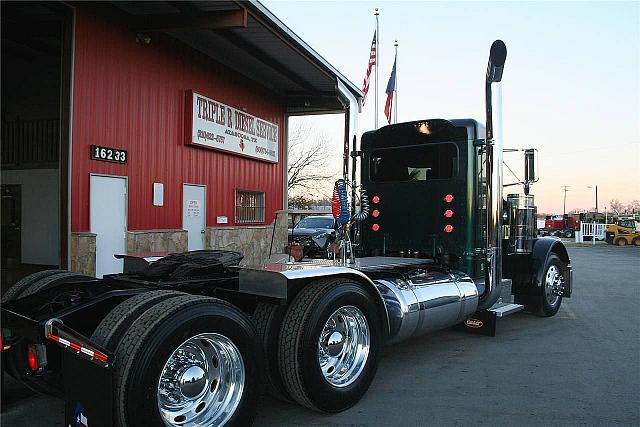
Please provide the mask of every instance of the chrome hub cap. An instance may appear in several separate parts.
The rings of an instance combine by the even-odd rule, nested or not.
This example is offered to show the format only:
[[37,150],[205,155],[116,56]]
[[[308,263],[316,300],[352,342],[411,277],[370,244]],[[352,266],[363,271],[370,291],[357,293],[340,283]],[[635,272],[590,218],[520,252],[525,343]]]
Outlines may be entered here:
[[189,426],[222,425],[228,421],[235,412],[241,400],[245,381],[245,370],[240,352],[230,339],[222,335],[214,333],[204,333],[190,338],[175,349],[165,364],[158,383],[157,400],[160,414],[166,426]]
[[563,293],[564,283],[564,279],[562,275],[557,266],[551,265],[547,271],[545,278],[545,288],[544,290],[546,299],[551,306],[554,306],[558,301],[560,297]]
[[324,377],[330,384],[336,387],[345,387],[353,383],[363,371],[367,361],[370,347],[370,335],[367,320],[361,310],[354,306],[344,306],[335,311],[329,318],[325,324],[318,342],[318,354],[319,364]]
[[192,366],[183,373],[180,379],[180,390],[183,395],[188,398],[192,398],[198,396],[201,392],[206,384],[206,373],[200,366]]
[[330,356],[335,357],[341,353],[343,348],[344,341],[344,337],[341,332],[337,331],[333,331],[328,337],[326,345],[327,351]]

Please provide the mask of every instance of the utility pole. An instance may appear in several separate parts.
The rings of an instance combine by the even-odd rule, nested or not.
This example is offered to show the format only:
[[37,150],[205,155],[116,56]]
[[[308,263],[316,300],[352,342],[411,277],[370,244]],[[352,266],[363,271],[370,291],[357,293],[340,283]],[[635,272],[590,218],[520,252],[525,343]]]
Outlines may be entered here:
[[571,186],[565,186],[567,185],[563,186],[562,187],[564,191],[563,211],[563,218],[566,213],[566,193],[571,190],[569,190],[567,189]]

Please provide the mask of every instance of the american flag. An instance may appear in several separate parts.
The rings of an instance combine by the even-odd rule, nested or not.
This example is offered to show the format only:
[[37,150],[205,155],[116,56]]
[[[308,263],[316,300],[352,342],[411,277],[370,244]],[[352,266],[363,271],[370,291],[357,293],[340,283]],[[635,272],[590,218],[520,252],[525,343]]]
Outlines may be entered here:
[[363,91],[364,96],[363,99],[363,105],[364,105],[369,88],[370,82],[370,77],[372,69],[376,64],[376,53],[377,49],[376,47],[377,43],[376,32],[374,31],[373,41],[372,41],[369,60],[368,66],[364,80],[362,92]]
[[396,57],[388,83],[386,90],[387,98],[384,111],[387,118],[388,123],[391,124],[391,117],[393,98],[394,93],[396,89],[396,62],[397,58]]

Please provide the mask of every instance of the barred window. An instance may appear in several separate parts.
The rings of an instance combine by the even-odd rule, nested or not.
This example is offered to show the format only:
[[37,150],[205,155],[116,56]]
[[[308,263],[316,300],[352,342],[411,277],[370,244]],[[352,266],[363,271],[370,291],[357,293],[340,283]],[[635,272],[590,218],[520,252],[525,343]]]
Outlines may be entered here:
[[246,191],[242,190],[236,190],[236,201],[235,224],[255,223],[264,223],[265,213],[265,193],[263,192]]

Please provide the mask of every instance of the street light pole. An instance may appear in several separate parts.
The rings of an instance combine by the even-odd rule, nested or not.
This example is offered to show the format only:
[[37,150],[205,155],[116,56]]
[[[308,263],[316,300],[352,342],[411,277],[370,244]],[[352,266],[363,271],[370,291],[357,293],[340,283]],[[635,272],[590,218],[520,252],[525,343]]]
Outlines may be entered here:
[[598,210],[598,189],[597,185],[593,186],[587,186],[587,188],[595,188],[595,211],[597,214]]

